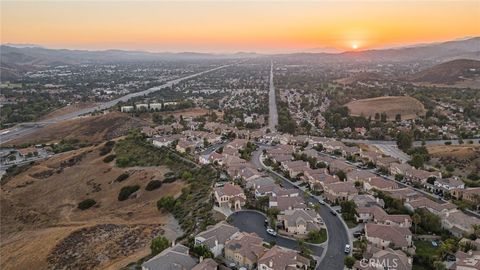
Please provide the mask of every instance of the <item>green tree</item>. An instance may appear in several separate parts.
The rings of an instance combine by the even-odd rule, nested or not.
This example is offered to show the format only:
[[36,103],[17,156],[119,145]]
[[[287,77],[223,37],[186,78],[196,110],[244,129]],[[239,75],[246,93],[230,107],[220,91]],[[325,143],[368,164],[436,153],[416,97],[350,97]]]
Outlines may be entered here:
[[356,259],[354,257],[350,256],[346,256],[344,260],[344,263],[347,268],[351,269],[354,265],[356,261]]
[[413,142],[412,135],[408,132],[402,131],[398,133],[397,138],[397,146],[402,150],[406,152],[406,151],[412,147],[412,140]]
[[347,177],[345,172],[341,170],[339,170],[336,174],[336,175],[341,181],[345,181]]
[[170,242],[166,238],[162,236],[159,236],[155,238],[152,240],[150,247],[152,256],[153,255],[157,255],[158,254],[170,246]]

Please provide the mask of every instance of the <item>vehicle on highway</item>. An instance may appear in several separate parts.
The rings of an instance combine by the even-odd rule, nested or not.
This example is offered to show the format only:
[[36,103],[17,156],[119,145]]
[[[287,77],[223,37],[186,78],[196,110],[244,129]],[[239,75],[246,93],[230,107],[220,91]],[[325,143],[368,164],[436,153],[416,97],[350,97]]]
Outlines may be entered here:
[[266,232],[271,235],[274,236],[278,235],[277,234],[277,232],[270,228],[267,228]]
[[347,245],[346,243],[345,248],[344,250],[345,254],[349,254],[351,249],[350,245],[348,243]]

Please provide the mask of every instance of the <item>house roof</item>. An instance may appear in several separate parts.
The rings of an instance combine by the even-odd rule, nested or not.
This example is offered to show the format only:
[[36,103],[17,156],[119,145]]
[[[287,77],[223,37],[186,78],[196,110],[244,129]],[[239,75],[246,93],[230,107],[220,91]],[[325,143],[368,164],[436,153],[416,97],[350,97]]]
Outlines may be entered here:
[[206,259],[205,259],[194,267],[193,266],[192,270],[216,270],[218,267],[218,263],[216,263],[213,259],[209,258],[208,258]]
[[216,194],[220,197],[225,196],[237,196],[243,194],[243,192],[242,188],[236,185],[229,183],[228,183],[221,187],[217,187],[214,189]]
[[215,241],[217,241],[219,245],[220,244],[225,244],[226,241],[231,238],[234,234],[238,232],[239,230],[235,227],[223,222],[221,222],[210,228],[205,231],[201,232],[195,237],[198,238],[204,239],[203,244],[211,248],[215,247]]
[[263,241],[257,234],[253,233],[248,233],[242,232],[234,236],[235,237],[230,240],[226,242],[225,249],[228,249],[235,253],[239,254],[243,257],[245,257],[254,262],[258,260],[266,251],[267,249],[262,245]]
[[365,232],[368,238],[369,237],[379,238],[389,242],[393,243],[395,247],[408,247],[409,244],[406,239],[406,236],[410,235],[411,236],[412,234],[408,228],[393,226],[384,225],[369,223],[365,224]]
[[192,269],[197,263],[195,259],[188,254],[188,247],[178,244],[174,246],[166,249],[159,254],[142,264],[142,268],[143,267],[150,270],[155,270],[159,269],[166,270],[179,270]]
[[267,251],[258,261],[258,265],[263,264],[267,266],[271,269],[278,270],[282,270],[289,269],[289,267],[294,267],[291,269],[296,269],[297,264],[300,263],[305,265],[309,265],[309,260],[306,258],[297,254],[298,253],[292,250],[287,250],[282,248],[275,246]]

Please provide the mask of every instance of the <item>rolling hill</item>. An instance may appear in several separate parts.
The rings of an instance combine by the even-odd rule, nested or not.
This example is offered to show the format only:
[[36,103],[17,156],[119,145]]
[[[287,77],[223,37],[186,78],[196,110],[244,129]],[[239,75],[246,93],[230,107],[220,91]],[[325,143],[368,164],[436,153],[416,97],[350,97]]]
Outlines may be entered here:
[[467,59],[458,59],[439,64],[432,67],[419,72],[408,77],[407,79],[413,82],[421,82],[435,84],[453,84],[467,80],[474,80],[480,78],[480,61]]

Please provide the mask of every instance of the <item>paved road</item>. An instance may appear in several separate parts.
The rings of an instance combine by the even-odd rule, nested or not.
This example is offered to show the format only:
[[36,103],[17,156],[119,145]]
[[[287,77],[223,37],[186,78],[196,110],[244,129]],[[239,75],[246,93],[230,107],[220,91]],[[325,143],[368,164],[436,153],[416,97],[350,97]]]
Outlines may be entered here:
[[153,87],[143,91],[132,93],[110,101],[102,103],[94,107],[84,109],[74,112],[49,119],[48,118],[48,122],[29,123],[26,125],[18,125],[7,131],[3,131],[0,135],[0,141],[3,143],[7,142],[15,138],[31,133],[41,127],[50,124],[72,119],[80,116],[98,111],[104,110],[114,106],[120,102],[126,102],[132,98],[150,94],[168,87],[170,87],[184,80],[190,79],[201,75],[221,69],[232,65],[224,65],[218,67],[197,73],[184,77],[169,81],[161,85]]
[[[362,143],[366,144],[383,145],[395,145],[396,147],[396,141],[390,140],[366,140],[346,139],[342,139],[343,142]],[[458,140],[426,140],[425,143],[427,145],[443,145],[447,142],[450,142],[455,145],[460,143],[459,142]],[[478,138],[468,138],[470,139],[465,139],[462,141],[467,142],[472,139],[474,142],[478,142],[480,139]],[[413,144],[415,146],[420,146],[422,145],[422,141],[414,141]]]
[[276,127],[278,124],[278,115],[276,101],[275,93],[275,89],[273,81],[273,62],[272,60],[270,73],[269,94],[269,127],[272,132],[276,131]]
[[[328,235],[328,239],[325,256],[317,267],[317,269],[337,270],[344,269],[344,258],[345,256],[344,251],[345,245],[350,242],[349,233],[340,219],[339,216],[335,216],[330,213],[330,208],[325,205],[321,205],[319,211],[318,211],[324,222],[327,228]],[[261,151],[267,147],[261,146],[253,153],[251,161],[258,168],[268,169],[260,162]],[[286,188],[298,188],[284,177],[274,172],[268,172],[273,175],[273,176],[282,180],[282,185]],[[300,190],[300,193],[306,201],[318,204],[319,202],[319,198],[307,194]]]
[[[264,220],[266,219],[265,215],[255,211],[244,210],[244,211],[235,212],[229,217],[232,221],[231,224],[236,227],[241,231],[251,233],[253,232],[260,236],[265,242],[269,243],[275,241],[277,245],[290,249],[299,250],[298,242],[293,239],[284,237],[280,235],[274,236],[266,233],[266,228],[264,224]],[[324,250],[322,246],[318,245],[308,245],[308,247],[312,252],[314,256],[320,257]]]

